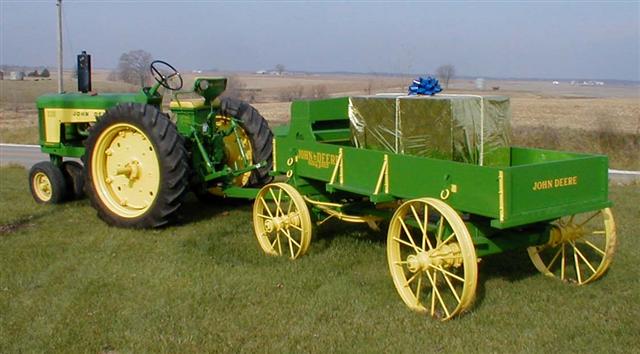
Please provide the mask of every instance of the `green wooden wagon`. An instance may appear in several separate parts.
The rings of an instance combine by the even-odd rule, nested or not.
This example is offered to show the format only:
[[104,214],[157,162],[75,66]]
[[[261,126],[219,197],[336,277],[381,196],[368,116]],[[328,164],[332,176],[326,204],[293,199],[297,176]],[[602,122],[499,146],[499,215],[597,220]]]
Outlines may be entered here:
[[286,182],[269,183],[259,191],[254,204],[253,215],[254,229],[261,248],[268,254],[298,258],[308,251],[314,228],[330,219],[367,224],[374,228],[388,224],[387,249],[388,266],[395,286],[403,301],[412,309],[443,320],[449,319],[469,309],[473,302],[477,284],[478,262],[481,257],[525,247],[535,267],[546,275],[580,285],[590,283],[604,274],[610,264],[616,245],[616,231],[608,197],[608,159],[602,156],[515,147],[508,148],[508,163],[504,166],[488,166],[354,147],[348,112],[349,97],[315,101],[299,101],[292,104],[290,124],[274,129],[273,174],[285,176]]

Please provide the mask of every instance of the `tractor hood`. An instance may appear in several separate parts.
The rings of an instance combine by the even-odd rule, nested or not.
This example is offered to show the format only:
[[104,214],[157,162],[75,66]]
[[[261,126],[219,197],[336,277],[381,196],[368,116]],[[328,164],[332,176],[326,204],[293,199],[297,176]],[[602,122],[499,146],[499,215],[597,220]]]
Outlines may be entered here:
[[67,108],[90,109],[107,109],[121,103],[140,103],[145,104],[160,105],[162,100],[162,96],[158,95],[150,97],[143,91],[136,93],[76,93],[48,94],[38,97],[36,104],[38,109],[51,108]]

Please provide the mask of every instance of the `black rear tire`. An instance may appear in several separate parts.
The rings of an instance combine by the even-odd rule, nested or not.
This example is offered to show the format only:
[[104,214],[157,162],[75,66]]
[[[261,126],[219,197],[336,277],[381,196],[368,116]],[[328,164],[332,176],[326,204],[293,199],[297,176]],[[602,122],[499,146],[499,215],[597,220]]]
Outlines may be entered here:
[[221,107],[221,115],[230,116],[238,120],[240,125],[245,131],[251,143],[253,152],[253,163],[265,162],[265,165],[253,171],[249,179],[248,187],[260,187],[271,182],[273,178],[269,173],[273,167],[273,135],[265,118],[252,106],[248,103],[241,100],[228,97],[220,97]]
[[67,189],[64,177],[61,169],[56,166],[52,163],[48,161],[41,161],[32,166],[29,173],[29,183],[30,191],[35,201],[40,204],[59,204],[65,201],[67,197]]
[[[144,228],[158,227],[166,224],[173,220],[181,206],[188,187],[188,172],[187,155],[184,140],[168,117],[153,106],[141,104],[127,103],[110,108],[91,129],[89,137],[85,141],[86,152],[82,159],[86,168],[85,179],[85,190],[100,218],[110,225],[121,227]],[[129,173],[120,171],[128,168]],[[132,165],[137,172],[132,172]],[[137,200],[136,205],[130,200]]]

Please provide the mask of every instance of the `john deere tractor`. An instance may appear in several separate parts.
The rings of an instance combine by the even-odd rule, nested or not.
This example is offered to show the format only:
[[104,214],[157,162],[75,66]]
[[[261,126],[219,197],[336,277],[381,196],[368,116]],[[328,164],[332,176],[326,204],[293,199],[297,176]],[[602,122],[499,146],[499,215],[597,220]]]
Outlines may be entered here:
[[[59,203],[86,193],[99,216],[109,224],[122,227],[157,227],[170,222],[180,208],[187,191],[192,190],[199,196],[216,195],[226,197],[253,198],[259,187],[271,181],[270,171],[272,167],[272,134],[265,119],[249,104],[235,99],[219,97],[226,87],[226,77],[196,77],[192,90],[182,92],[183,78],[174,67],[163,61],[155,61],[149,66],[156,83],[136,93],[92,93],[90,83],[78,85],[81,92],[43,95],[37,99],[41,150],[50,155],[50,160],[38,163],[32,167],[29,176],[31,193],[38,203]],[[161,109],[163,96],[159,91],[160,87],[173,92],[170,104],[171,117]],[[84,164],[76,162],[79,157]]]

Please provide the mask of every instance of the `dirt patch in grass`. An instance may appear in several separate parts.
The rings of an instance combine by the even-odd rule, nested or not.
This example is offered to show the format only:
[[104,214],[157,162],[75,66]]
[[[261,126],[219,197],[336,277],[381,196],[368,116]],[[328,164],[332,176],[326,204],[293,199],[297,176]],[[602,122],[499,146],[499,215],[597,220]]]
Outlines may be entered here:
[[0,225],[0,236],[5,236],[11,234],[20,229],[32,226],[31,222],[33,218],[34,217],[30,216],[29,217],[5,224]]

